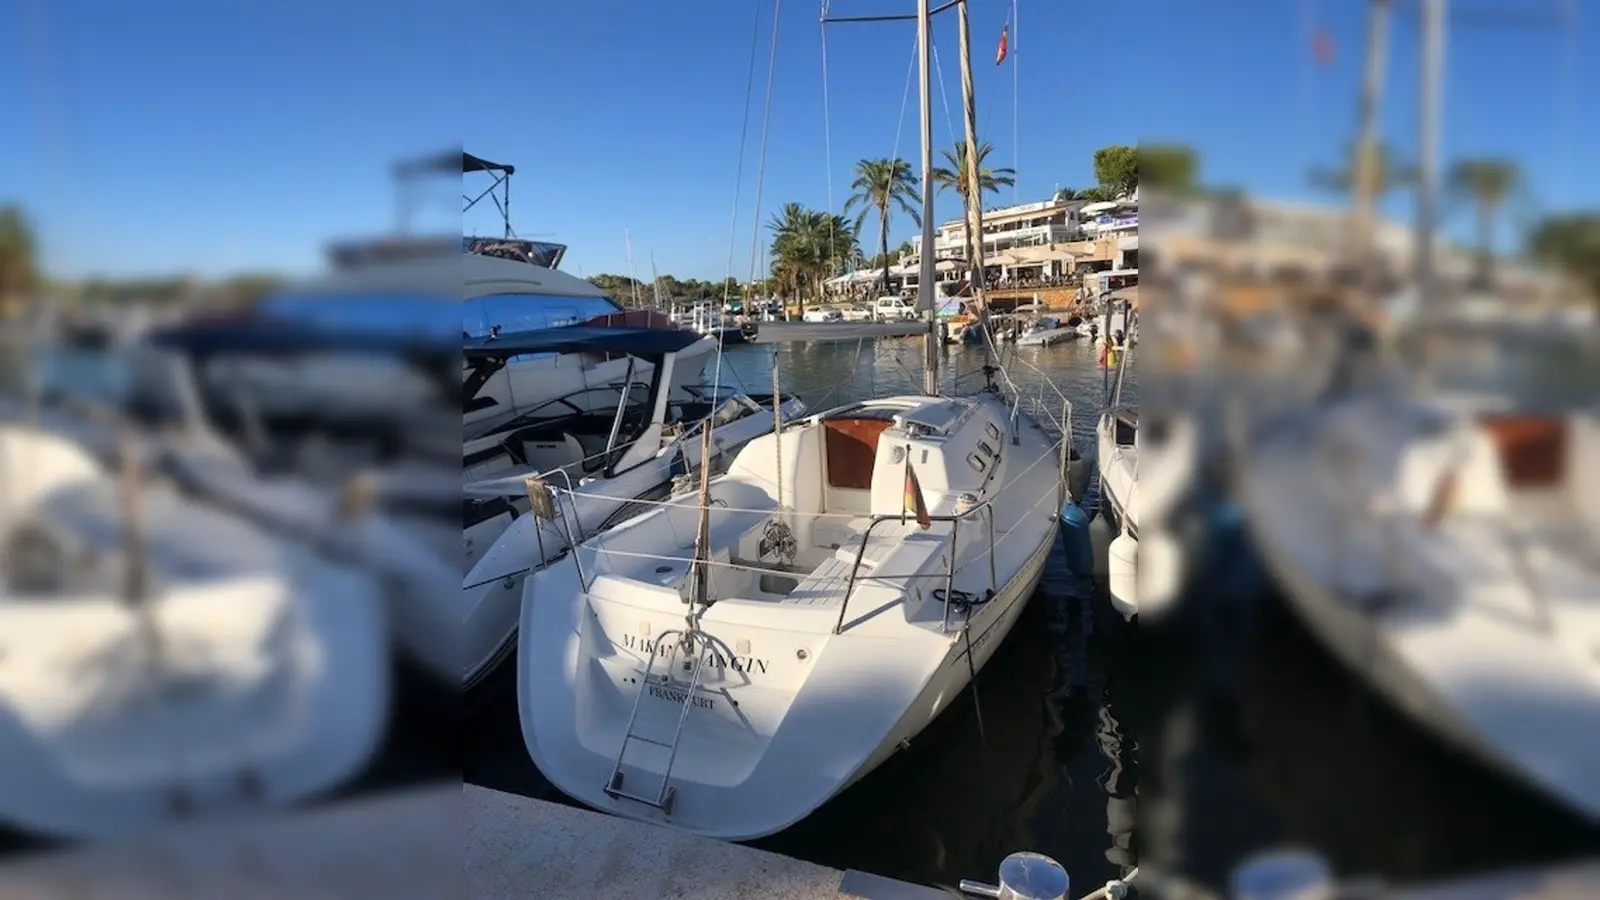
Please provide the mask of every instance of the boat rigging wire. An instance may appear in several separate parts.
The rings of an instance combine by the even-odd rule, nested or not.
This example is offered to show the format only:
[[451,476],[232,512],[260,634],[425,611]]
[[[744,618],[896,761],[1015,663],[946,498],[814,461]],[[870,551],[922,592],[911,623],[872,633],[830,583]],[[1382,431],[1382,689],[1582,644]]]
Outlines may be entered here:
[[[741,197],[743,168],[748,135],[749,117],[754,83],[755,67],[759,42],[760,7],[758,6],[753,20],[749,60],[747,68],[747,85],[738,146],[739,150],[736,165],[735,185],[724,284],[724,309],[731,298],[731,286],[728,281],[732,277]],[[759,220],[754,227],[759,233]]]

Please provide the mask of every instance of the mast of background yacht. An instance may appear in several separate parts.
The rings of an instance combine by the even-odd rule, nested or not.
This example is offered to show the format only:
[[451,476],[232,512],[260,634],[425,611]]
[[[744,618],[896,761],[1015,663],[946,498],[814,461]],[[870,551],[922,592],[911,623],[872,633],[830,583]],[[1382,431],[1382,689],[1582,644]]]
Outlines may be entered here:
[[921,146],[922,233],[918,285],[918,305],[925,310],[927,329],[925,340],[924,393],[938,395],[937,355],[938,347],[934,244],[935,238],[934,205],[932,120],[931,97],[931,21],[930,0],[918,0],[917,15],[920,134]]
[[967,0],[958,0],[960,57],[966,150],[964,162],[964,171],[960,176],[968,186],[965,203],[967,242],[971,252],[969,283],[978,306],[980,326],[987,342],[991,340],[989,310],[986,297],[983,241],[982,192],[979,176],[978,144],[976,129],[976,110],[970,44],[970,30]]
[[1389,19],[1393,0],[1372,0],[1369,7],[1366,57],[1359,106],[1352,184],[1353,204],[1347,261],[1365,279],[1364,274],[1371,262],[1371,233],[1379,179],[1387,174],[1378,172],[1378,113],[1387,64]]
[[1445,0],[1423,0],[1422,59],[1420,109],[1419,160],[1416,224],[1415,262],[1419,312],[1425,319],[1432,316],[1436,305],[1435,260],[1434,245],[1437,214],[1436,194],[1439,166],[1439,140],[1444,49]]

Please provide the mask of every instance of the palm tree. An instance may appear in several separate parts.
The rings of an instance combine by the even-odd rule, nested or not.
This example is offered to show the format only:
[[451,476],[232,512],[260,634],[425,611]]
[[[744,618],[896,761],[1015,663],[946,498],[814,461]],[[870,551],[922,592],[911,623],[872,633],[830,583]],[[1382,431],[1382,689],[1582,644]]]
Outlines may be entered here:
[[859,250],[854,228],[844,217],[806,208],[800,204],[792,202],[784,205],[769,221],[768,226],[773,236],[770,253],[773,276],[786,292],[795,297],[803,314],[805,292],[820,293],[820,281],[840,270]]
[[[1013,186],[1015,182],[1015,170],[1010,168],[987,169],[982,163],[992,149],[990,142],[984,141],[978,145],[975,157],[977,176],[976,191],[970,182],[968,160],[968,143],[962,140],[951,150],[942,151],[949,166],[931,169],[927,176],[941,189],[952,188],[963,198],[963,223],[970,222],[973,202],[981,203],[983,194],[997,192],[1001,186]],[[970,227],[965,227],[968,266],[977,267],[975,238]],[[974,268],[972,277],[975,281],[983,275]]]
[[1058,190],[1055,199],[1065,201],[1083,201],[1087,203],[1102,202],[1109,202],[1117,199],[1114,189],[1099,185],[1079,190],[1069,187]]
[[920,181],[904,159],[860,159],[855,168],[856,177],[851,186],[855,192],[845,203],[844,212],[848,214],[855,205],[862,206],[853,223],[853,230],[858,234],[868,211],[876,211],[879,221],[880,254],[882,258],[883,289],[888,290],[890,273],[888,239],[891,206],[897,206],[911,218],[916,225],[921,226],[921,216],[916,204],[920,201],[915,191]]
[[[1419,181],[1419,172],[1415,166],[1399,163],[1391,148],[1381,143],[1374,149],[1375,179],[1374,200],[1378,201],[1396,189],[1414,186]],[[1336,170],[1321,168],[1313,169],[1309,177],[1314,186],[1342,194],[1355,190],[1359,152],[1353,145],[1346,152],[1347,161],[1344,168]]]
[[1479,158],[1458,160],[1452,167],[1447,177],[1447,189],[1453,197],[1471,202],[1475,210],[1479,245],[1478,278],[1486,286],[1491,280],[1493,268],[1493,246],[1496,217],[1511,195],[1521,189],[1521,176],[1515,162],[1499,159]]
[[37,286],[39,279],[36,238],[30,222],[19,205],[0,206],[0,311],[5,310],[10,301],[22,297]]
[[[929,176],[940,189],[952,188],[961,196],[964,206],[970,203],[974,193],[969,186],[967,158],[968,145],[964,140],[956,144],[953,150],[942,151],[949,167],[936,167],[929,172]],[[976,157],[978,176],[979,195],[996,192],[1003,186],[1013,186],[1015,182],[1015,170],[1010,168],[987,169],[982,164],[993,148],[989,141],[979,143]]]

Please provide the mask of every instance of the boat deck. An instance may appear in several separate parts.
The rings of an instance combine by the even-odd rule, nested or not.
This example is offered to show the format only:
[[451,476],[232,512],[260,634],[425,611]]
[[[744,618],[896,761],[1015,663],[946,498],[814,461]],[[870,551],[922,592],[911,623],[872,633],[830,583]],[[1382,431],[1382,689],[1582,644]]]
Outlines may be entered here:
[[[812,548],[801,552],[802,561],[808,556],[821,559],[808,571],[796,571],[787,576],[795,580],[793,588],[785,593],[772,593],[759,588],[754,591],[760,598],[786,605],[820,609],[838,607],[850,586],[851,575],[855,573],[857,593],[877,577],[892,574],[880,570],[893,554],[902,553],[906,546],[908,526],[884,522],[875,528],[864,544],[862,538],[872,521],[868,516],[846,520],[819,516],[812,524]],[[769,562],[739,560],[738,564],[747,564],[757,573],[766,573],[773,565]],[[896,570],[908,568],[916,556],[907,557],[906,565],[895,565]],[[906,572],[891,573],[902,577]],[[713,546],[718,537],[713,532]],[[860,566],[855,565],[859,554]]]

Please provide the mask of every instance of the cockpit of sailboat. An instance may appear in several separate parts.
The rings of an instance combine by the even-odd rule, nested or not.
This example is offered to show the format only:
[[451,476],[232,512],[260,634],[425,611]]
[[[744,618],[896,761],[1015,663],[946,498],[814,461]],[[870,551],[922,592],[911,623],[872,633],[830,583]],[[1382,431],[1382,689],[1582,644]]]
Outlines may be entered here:
[[[865,611],[896,600],[908,600],[907,615],[941,622],[943,611],[908,602],[914,599],[934,600],[932,590],[948,588],[954,545],[954,583],[978,595],[995,589],[987,557],[1005,554],[1004,538],[1018,528],[1028,531],[1046,529],[1059,506],[1059,474],[1052,455],[1030,447],[1031,467],[1014,472],[1004,407],[960,398],[924,397],[869,401],[842,407],[787,426],[779,437],[766,436],[752,442],[710,487],[707,546],[709,603],[772,603],[829,611],[842,619],[847,594]],[[650,527],[619,527],[590,543],[591,591],[601,595],[625,583],[681,605],[691,598],[691,576],[700,508],[691,495],[647,513]],[[781,521],[793,539],[787,546],[770,538],[770,521]],[[920,579],[907,598],[900,585],[883,586],[891,572],[894,579]],[[997,507],[992,501],[1003,491],[1014,501]],[[1037,541],[1012,542],[1032,552]]]

